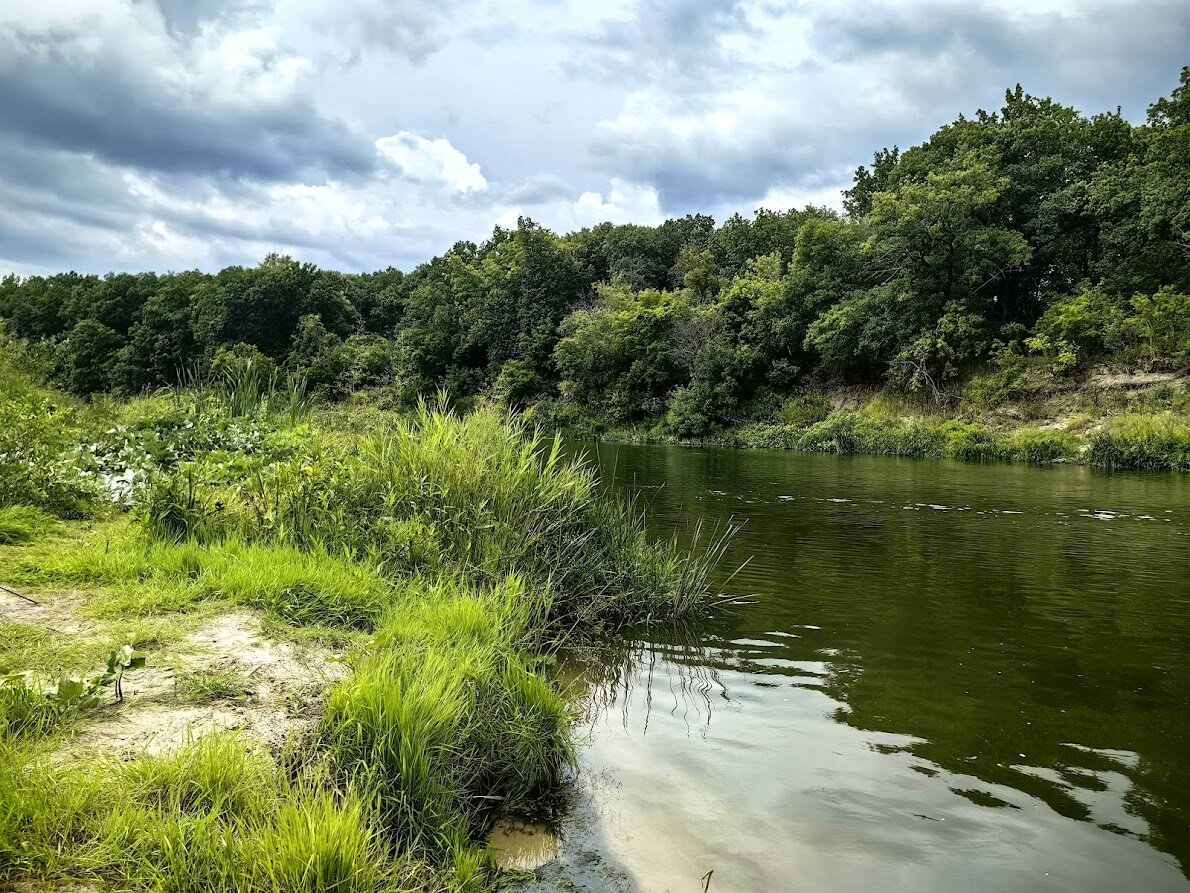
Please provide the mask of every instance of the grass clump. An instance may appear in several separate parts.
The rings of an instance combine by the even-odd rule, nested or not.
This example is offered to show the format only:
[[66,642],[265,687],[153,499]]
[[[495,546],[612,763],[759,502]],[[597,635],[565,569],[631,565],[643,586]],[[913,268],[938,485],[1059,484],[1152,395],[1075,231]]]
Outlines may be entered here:
[[534,662],[522,648],[538,634],[529,624],[548,609],[548,598],[515,576],[486,592],[448,581],[409,584],[405,597],[380,624],[373,647],[355,664],[353,675],[330,694],[320,736],[339,774],[376,789],[385,821],[403,847],[439,860],[454,852],[496,806],[523,813],[543,809],[573,758],[569,712],[563,699],[544,678],[534,672]]
[[546,440],[491,408],[463,417],[422,406],[410,424],[338,442],[331,439],[318,443],[305,455],[270,464],[230,486],[224,480],[202,476],[193,468],[158,480],[145,497],[145,526],[158,540],[215,544],[236,541],[291,547],[301,552],[351,556],[390,578],[432,572],[461,575],[481,586],[494,585],[510,574],[521,574],[553,589],[552,620],[565,625],[622,622],[651,614],[665,617],[695,609],[705,595],[706,564],[717,556],[715,543],[706,551],[710,558],[649,541],[642,520],[630,508],[604,500],[592,469],[563,456],[559,439]]
[[376,819],[374,802],[354,791],[320,787],[313,778],[291,778],[270,759],[229,735],[208,735],[177,754],[106,765],[98,772],[0,751],[0,762],[0,881],[24,876],[92,881],[125,889],[185,893],[220,889],[259,893],[313,893],[318,890],[363,893],[382,890],[430,890],[432,875],[426,867],[393,854]]
[[251,695],[251,681],[249,676],[233,668],[213,668],[185,671],[175,675],[175,689],[181,699],[192,704],[207,704],[219,701],[246,701]]
[[1190,471],[1190,420],[1170,415],[1125,415],[1110,419],[1103,429],[1092,435],[1088,460],[1093,464],[1111,468],[1130,468],[1169,471]]
[[8,545],[28,542],[51,531],[56,525],[56,519],[37,507],[23,505],[0,506],[0,545]]

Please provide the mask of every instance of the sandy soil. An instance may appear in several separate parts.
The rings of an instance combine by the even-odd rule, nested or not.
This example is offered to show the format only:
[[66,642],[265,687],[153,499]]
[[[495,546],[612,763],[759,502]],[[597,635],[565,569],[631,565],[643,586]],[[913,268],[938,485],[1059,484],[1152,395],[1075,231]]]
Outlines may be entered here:
[[[146,667],[126,673],[123,683],[124,701],[106,704],[89,714],[85,723],[76,728],[67,743],[68,749],[96,749],[124,758],[167,751],[212,731],[240,731],[272,749],[279,749],[287,740],[309,728],[316,721],[323,688],[346,672],[343,664],[328,650],[277,641],[262,634],[259,614],[237,609],[203,620],[182,640],[159,652],[148,652]],[[72,593],[35,593],[37,605],[0,591],[0,616],[5,622],[35,625],[65,635],[86,635],[95,625],[77,613],[84,600]],[[231,669],[248,678],[245,697],[202,705],[186,703],[175,686],[175,675],[189,671]]]
[[1088,379],[1090,386],[1104,390],[1142,388],[1157,384],[1180,382],[1184,376],[1175,372],[1154,372],[1136,371],[1120,372],[1103,369],[1095,371]]

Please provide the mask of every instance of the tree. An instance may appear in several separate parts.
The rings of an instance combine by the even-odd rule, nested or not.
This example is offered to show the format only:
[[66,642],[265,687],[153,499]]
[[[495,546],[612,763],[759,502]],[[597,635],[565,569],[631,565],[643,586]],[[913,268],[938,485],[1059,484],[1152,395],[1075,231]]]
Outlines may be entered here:
[[116,331],[94,320],[84,319],[73,327],[59,349],[59,377],[64,387],[77,394],[87,396],[110,389],[112,385],[113,358],[123,346],[122,340]]

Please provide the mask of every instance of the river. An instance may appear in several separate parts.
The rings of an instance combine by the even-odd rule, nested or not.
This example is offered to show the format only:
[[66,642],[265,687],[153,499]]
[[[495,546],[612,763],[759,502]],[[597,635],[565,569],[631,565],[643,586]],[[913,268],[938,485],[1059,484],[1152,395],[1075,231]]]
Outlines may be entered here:
[[693,629],[639,636],[583,670],[587,708],[577,790],[553,862],[528,889],[679,891],[1048,891],[1190,891],[1190,475],[1114,474],[1085,468],[966,464],[938,461],[604,444],[586,446],[609,488],[638,494],[659,534],[689,537],[695,523],[742,522],[722,565],[721,587],[738,599]]

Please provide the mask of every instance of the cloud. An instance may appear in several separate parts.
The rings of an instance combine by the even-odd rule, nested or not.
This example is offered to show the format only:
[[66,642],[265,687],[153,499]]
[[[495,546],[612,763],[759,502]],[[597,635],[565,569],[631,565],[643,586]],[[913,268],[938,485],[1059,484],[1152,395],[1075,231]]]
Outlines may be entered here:
[[592,226],[601,222],[626,223],[632,222],[653,225],[660,224],[664,220],[660,210],[658,191],[650,186],[627,182],[613,177],[606,200],[599,192],[589,191],[582,194],[573,206],[575,220],[581,226]]
[[1172,82],[1190,39],[1190,7],[1165,0],[1148,3],[1143,13],[1133,4],[1103,1],[1067,8],[1062,5],[983,3],[958,4],[929,0],[912,3],[840,4],[823,11],[805,6],[754,5],[744,10],[749,26],[733,31],[733,53],[749,64],[678,90],[662,80],[630,91],[616,114],[597,123],[589,147],[608,173],[657,186],[665,212],[680,213],[707,206],[751,202],[773,189],[818,194],[829,184],[846,185],[851,170],[883,145],[911,145],[959,114],[999,106],[1004,90],[1021,81],[1028,91],[1078,105],[1092,112],[1110,109],[1122,101],[1133,119],[1143,118],[1144,105],[1158,95],[1161,74]]
[[524,182],[508,189],[504,200],[511,203],[531,205],[566,199],[574,194],[573,187],[564,179],[556,175],[545,173],[539,173],[531,177]]
[[80,153],[149,170],[278,180],[329,172],[365,173],[374,161],[368,142],[314,105],[308,92],[313,70],[309,60],[285,50],[278,28],[204,26],[190,39],[170,33],[157,6],[126,0],[58,0],[54,4],[0,5],[0,135],[9,140]]
[[375,144],[378,150],[391,161],[406,178],[419,183],[438,183],[457,193],[464,193],[485,190],[488,184],[478,164],[472,163],[446,139],[440,138],[430,140],[404,130],[396,134],[376,140]]
[[636,0],[623,13],[606,19],[591,32],[573,35],[569,41],[580,50],[577,57],[568,61],[566,68],[573,73],[634,83],[663,80],[687,83],[722,77],[725,68],[746,66],[746,60],[731,50],[731,39],[740,34],[756,34],[756,29],[750,21],[744,0]]
[[514,0],[61,0],[43,3],[0,0],[0,271],[208,268],[256,261],[273,249],[347,271],[412,266],[464,239],[476,241],[525,214],[558,232],[609,220],[653,223],[670,214],[709,212],[718,217],[805,202],[836,204],[854,169],[881,146],[914,144],[960,113],[999,106],[1004,89],[1015,84],[1092,112],[1123,106],[1132,120],[1142,120],[1146,104],[1174,87],[1190,41],[1190,6],[1173,0],[880,1],[862,4],[733,0],[611,0],[600,4]]
[[277,16],[288,21],[299,21],[323,34],[332,35],[335,43],[345,50],[348,61],[357,61],[365,49],[389,51],[415,62],[424,61],[449,38],[449,29],[461,4],[456,0],[338,0],[334,4],[312,0],[284,0],[278,7]]
[[[1186,60],[1186,48],[1190,43],[1190,6],[1179,0],[1150,0],[1141,4],[1109,0],[1089,0],[1077,3],[994,3],[983,0],[958,5],[934,0],[906,5],[887,1],[844,7],[835,15],[814,21],[810,38],[821,54],[845,65],[901,65],[906,72],[905,87],[928,93],[969,94],[988,80],[997,92],[1018,82],[1035,95],[1049,94],[1093,112],[1122,103],[1134,117],[1142,117],[1145,106],[1155,98],[1154,84],[1173,79]],[[946,76],[931,81],[920,75],[940,73]]]

